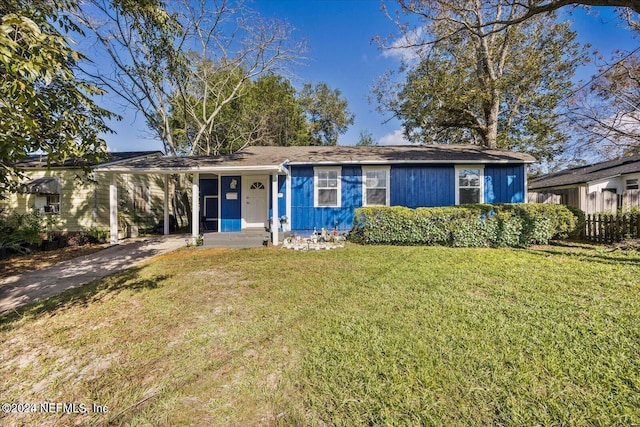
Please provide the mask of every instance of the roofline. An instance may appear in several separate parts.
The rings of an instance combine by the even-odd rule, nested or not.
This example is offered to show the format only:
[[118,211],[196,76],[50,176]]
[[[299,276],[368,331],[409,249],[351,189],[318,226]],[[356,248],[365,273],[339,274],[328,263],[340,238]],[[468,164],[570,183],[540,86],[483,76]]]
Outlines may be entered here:
[[338,161],[322,161],[318,162],[308,161],[303,161],[291,162],[287,164],[294,166],[309,165],[340,165],[344,164],[357,165],[366,165],[419,164],[497,164],[531,164],[536,162],[536,160],[526,160],[516,159],[508,160],[504,159],[500,160],[465,160],[458,159],[454,160],[370,160],[360,161],[356,160]]
[[[41,170],[62,169],[74,169],[86,167],[92,169],[109,165],[113,165],[118,164],[124,162],[135,160],[147,157],[151,157],[151,155],[158,156],[164,156],[164,153],[160,150],[155,150],[153,151],[149,151],[144,154],[139,155],[134,157],[129,157],[125,159],[121,159],[100,163],[93,165],[55,165],[47,166],[46,164],[42,166],[18,166],[21,170],[26,171],[37,171]],[[35,154],[35,155],[47,157],[47,154],[38,155],[40,154]]]
[[125,162],[131,161],[143,158],[150,157],[164,156],[163,152],[159,150],[148,152],[146,154],[142,154],[134,157],[130,157],[125,159],[120,159],[101,163],[91,166],[94,170],[98,167],[102,167],[106,166],[119,164]]
[[177,173],[208,173],[215,172],[219,173],[240,172],[275,172],[284,174],[288,174],[287,169],[281,164],[279,165],[238,166],[206,166],[184,167],[179,167],[175,168],[169,167],[160,168],[156,167],[134,168],[116,167],[97,167],[93,169],[97,172],[105,172],[132,173],[130,174],[143,173],[172,174]]
[[532,188],[530,184],[529,186],[529,190],[533,191],[546,190],[560,190],[576,188],[585,187],[587,183],[581,183],[556,185]]
[[[632,172],[630,173],[620,173],[603,177],[596,179],[575,181],[575,182],[557,185],[549,185],[538,187],[533,189],[555,188],[564,187],[571,187],[579,185],[591,185],[600,181],[606,180],[614,178],[621,177],[625,175],[632,175],[638,172]],[[530,187],[535,186],[536,182],[530,182]]]

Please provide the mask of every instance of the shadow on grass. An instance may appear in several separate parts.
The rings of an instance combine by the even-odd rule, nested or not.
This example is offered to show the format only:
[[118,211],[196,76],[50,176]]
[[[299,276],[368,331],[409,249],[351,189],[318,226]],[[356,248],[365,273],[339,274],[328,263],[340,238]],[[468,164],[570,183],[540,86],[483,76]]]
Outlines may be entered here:
[[[573,245],[565,245],[555,244],[547,248],[531,248],[526,250],[532,254],[576,257],[584,260],[606,264],[615,265],[621,265],[640,266],[640,252],[636,250],[621,250],[619,249],[606,251],[601,247],[596,247],[588,245],[583,245],[579,246]],[[575,250],[569,251],[562,248],[570,248]],[[627,255],[623,257],[618,255],[623,253]],[[552,249],[557,246],[560,249]]]
[[157,289],[159,283],[170,278],[170,275],[157,275],[151,278],[141,278],[140,273],[146,266],[133,266],[122,272],[96,280],[76,288],[68,289],[57,295],[31,303],[13,310],[0,314],[0,330],[7,330],[12,328],[12,324],[21,319],[27,317],[35,319],[45,315],[53,316],[57,311],[77,307],[85,307],[92,303],[101,301],[106,297],[113,295],[125,290],[141,291],[147,289]]

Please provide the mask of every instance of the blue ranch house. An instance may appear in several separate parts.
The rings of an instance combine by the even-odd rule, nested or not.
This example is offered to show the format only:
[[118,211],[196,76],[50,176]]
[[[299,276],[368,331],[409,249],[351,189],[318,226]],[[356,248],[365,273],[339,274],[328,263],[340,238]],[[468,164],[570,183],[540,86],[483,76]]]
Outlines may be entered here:
[[[96,170],[115,174],[158,174],[163,175],[188,174],[192,176],[192,197],[192,233],[195,238],[203,230],[221,233],[260,229],[271,231],[274,245],[279,242],[279,232],[294,232],[305,235],[322,228],[343,232],[351,229],[355,208],[366,206],[380,206],[433,207],[472,203],[524,203],[527,195],[527,165],[536,161],[531,155],[506,150],[490,149],[474,145],[417,145],[413,146],[353,146],[249,147],[228,156],[160,157],[133,160],[96,168]],[[117,244],[117,197],[115,185],[111,189],[111,241]],[[165,178],[164,225],[168,235],[169,211],[169,180]]]

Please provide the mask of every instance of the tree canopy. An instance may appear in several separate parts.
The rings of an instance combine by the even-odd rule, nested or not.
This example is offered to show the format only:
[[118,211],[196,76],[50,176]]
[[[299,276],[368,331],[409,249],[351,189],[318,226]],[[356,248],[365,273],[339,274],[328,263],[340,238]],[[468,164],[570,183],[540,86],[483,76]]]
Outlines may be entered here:
[[[155,0],[143,2],[114,2],[110,0],[90,0],[91,7],[83,8],[78,14],[78,19],[86,29],[96,37],[98,44],[112,61],[113,69],[93,69],[88,71],[98,82],[117,94],[146,119],[149,129],[163,143],[168,154],[192,154],[218,151],[220,131],[230,122],[223,116],[235,110],[229,106],[247,91],[250,82],[270,73],[277,73],[301,58],[305,50],[304,43],[292,38],[292,29],[286,22],[261,17],[241,2],[230,0],[219,0],[211,2],[196,2],[185,0],[165,3]],[[184,126],[182,130],[171,127],[180,123]],[[238,135],[230,135],[231,140]]]
[[494,7],[483,7],[480,2],[451,1],[435,16],[433,10],[425,11],[429,18],[423,21],[421,29],[405,28],[405,40],[411,40],[410,47],[417,47],[415,62],[405,64],[406,74],[403,81],[398,82],[388,78],[376,87],[376,94],[383,110],[390,111],[402,121],[405,135],[410,141],[426,143],[474,143],[487,146],[522,150],[543,158],[549,158],[556,154],[566,138],[561,125],[562,116],[561,103],[570,93],[573,72],[580,59],[578,46],[575,42],[575,35],[566,24],[556,22],[554,16],[539,16],[499,31],[483,26],[483,22],[496,21],[518,15],[520,8],[507,0],[502,0]]
[[[636,0],[531,0],[524,1],[516,0],[510,0],[505,3],[508,7],[517,7],[514,13],[495,17],[493,19],[472,23],[472,28],[489,28],[493,31],[500,31],[508,26],[521,23],[539,15],[552,13],[566,7],[590,6],[613,7],[619,12],[620,16],[628,21],[631,26],[638,28],[637,17],[633,15],[640,13],[640,1]],[[396,0],[405,13],[415,14],[430,19],[437,15],[438,11],[449,8],[451,2],[444,0]],[[482,8],[489,9],[493,8],[495,4],[484,4]]]
[[[340,97],[340,91],[330,89],[326,84],[304,85],[301,91],[297,91],[288,79],[271,72],[254,80],[246,81],[235,98],[220,109],[211,125],[203,133],[196,148],[189,141],[198,130],[199,124],[193,121],[192,116],[182,112],[183,100],[179,99],[172,103],[171,118],[171,127],[174,133],[173,138],[180,148],[181,153],[215,155],[232,153],[250,145],[275,146],[310,145],[335,145],[339,134],[343,133],[353,118],[348,110],[346,100]],[[194,87],[189,92],[190,101],[186,102],[196,111],[203,111],[203,116],[209,115],[208,111],[218,107],[215,101],[207,104],[208,100],[202,96],[198,87]],[[210,73],[209,85],[215,86],[220,79],[231,83],[242,79],[242,73],[230,76],[221,71],[217,74]]]
[[70,157],[95,159],[106,150],[105,142],[98,137],[100,133],[109,131],[104,120],[117,116],[99,107],[91,97],[103,93],[98,87],[80,78],[77,65],[87,59],[70,46],[71,41],[66,35],[68,31],[77,29],[64,13],[78,6],[73,0],[37,1],[1,0],[0,8],[0,190],[14,190],[21,172],[15,168],[14,163],[37,151],[47,154],[49,161],[63,160]]

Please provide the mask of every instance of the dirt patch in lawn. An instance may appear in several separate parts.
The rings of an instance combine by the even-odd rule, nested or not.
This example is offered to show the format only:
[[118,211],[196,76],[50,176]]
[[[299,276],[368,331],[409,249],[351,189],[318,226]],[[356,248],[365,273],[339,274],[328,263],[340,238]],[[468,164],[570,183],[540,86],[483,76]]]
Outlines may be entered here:
[[3,276],[9,276],[32,270],[40,269],[64,261],[78,257],[94,253],[107,248],[110,244],[90,244],[81,246],[70,246],[60,249],[52,251],[33,252],[29,254],[21,254],[13,255],[6,259],[0,260],[0,270]]

